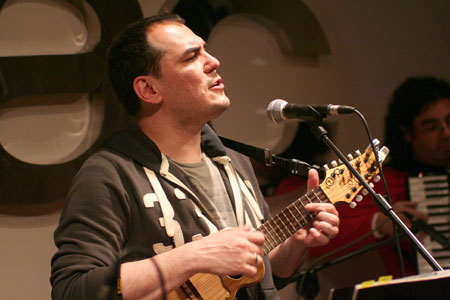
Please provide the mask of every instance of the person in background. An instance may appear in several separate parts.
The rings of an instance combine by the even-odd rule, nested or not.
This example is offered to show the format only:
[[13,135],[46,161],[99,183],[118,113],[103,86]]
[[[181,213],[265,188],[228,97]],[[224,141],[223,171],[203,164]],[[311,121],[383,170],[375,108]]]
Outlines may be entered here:
[[[416,209],[416,203],[409,201],[407,182],[409,176],[437,174],[447,174],[450,161],[450,86],[445,80],[429,77],[411,77],[406,79],[394,92],[389,104],[385,127],[385,145],[390,149],[389,160],[383,168],[394,210],[408,227],[411,227],[411,221],[404,213],[416,218],[427,220],[426,214]],[[351,252],[365,245],[393,235],[393,226],[388,217],[381,213],[370,196],[367,196],[353,209],[346,205],[337,206],[341,221],[339,236],[327,245],[311,249],[309,255],[315,257],[319,257],[351,242],[377,228],[374,234],[342,252],[340,254]],[[397,256],[393,245],[387,245],[379,248],[380,255],[385,264],[386,273],[398,278],[401,274],[398,267]],[[407,241],[402,241],[401,245],[404,261],[406,275],[412,275],[417,273],[414,249]],[[374,188],[379,194],[386,195],[383,184],[379,181]]]
[[[218,72],[220,62],[206,51],[206,43],[186,26],[180,16],[163,14],[143,19],[129,26],[114,39],[107,56],[108,74],[118,98],[135,121],[107,139],[100,150],[86,161],[75,177],[67,198],[54,238],[58,249],[52,260],[52,299],[98,299],[105,284],[115,288],[108,298],[115,299],[160,299],[189,293],[192,282],[186,283],[193,276],[202,274],[259,276],[264,263],[265,272],[258,284],[239,289],[236,299],[280,299],[277,291],[303,263],[308,248],[325,244],[338,234],[339,218],[333,204],[309,203],[305,208],[316,216],[312,223],[280,241],[268,255],[263,255],[266,238],[262,232],[253,229],[269,219],[269,213],[248,159],[224,147],[216,135],[207,124],[228,108],[230,102],[224,91],[225,86]],[[308,184],[310,188],[318,185],[318,173],[311,170]],[[214,293],[224,290],[220,278],[212,289]]]

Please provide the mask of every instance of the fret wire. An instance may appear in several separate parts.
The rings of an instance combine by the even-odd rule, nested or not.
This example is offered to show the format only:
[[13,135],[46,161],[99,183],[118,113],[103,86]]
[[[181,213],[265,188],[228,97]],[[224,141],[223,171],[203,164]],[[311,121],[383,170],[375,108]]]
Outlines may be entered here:
[[276,216],[272,218],[271,226],[273,230],[272,232],[275,236],[277,239],[277,243],[279,243],[283,242],[283,240],[280,234],[280,228],[277,222],[276,217],[278,216]]
[[319,201],[321,203],[323,203],[319,196],[317,196],[317,193],[316,195],[315,190],[312,190],[312,191],[316,197]]
[[[305,223],[304,222],[303,226],[307,224],[308,223],[307,220],[299,209],[298,209],[296,204],[295,203],[294,201],[293,205],[297,211],[298,211],[300,215],[303,219]],[[298,202],[303,205],[303,203],[299,200]]]
[[[285,241],[287,238],[282,229],[278,224],[277,222],[276,224],[278,228],[279,228],[281,233],[283,234],[284,238]],[[282,225],[283,223],[283,222],[281,218],[280,218],[278,214],[277,216],[274,217],[277,218],[281,221]]]
[[[304,204],[303,203],[302,201],[301,203],[306,213],[306,217],[305,218],[306,224],[307,224],[315,218],[311,216],[313,215],[312,214],[308,212]],[[307,194],[304,195],[307,200],[311,203],[312,203],[310,199],[309,199]]]
[[[288,235],[290,236],[314,219],[314,214],[308,212],[302,199],[306,199],[310,203],[315,203],[311,198],[313,195],[321,204],[323,201],[320,197],[320,189],[318,189],[319,195],[314,189],[290,205],[280,213],[259,227],[261,232],[265,234],[267,243],[265,243],[264,248],[266,254],[287,238],[286,233],[283,229],[287,230]],[[299,226],[298,230],[294,224],[294,220]],[[293,230],[293,233],[286,223],[287,221]],[[298,216],[294,213],[296,209]],[[299,215],[302,220],[297,219]],[[301,209],[298,205],[302,205]],[[327,200],[326,196],[324,200]],[[291,219],[287,216],[291,216]],[[284,221],[282,217],[282,216],[284,216]]]
[[291,235],[295,233],[296,231],[295,227],[292,224],[292,222],[286,214],[285,211],[288,209],[286,209],[282,211],[283,215],[286,217],[287,221],[289,224],[293,229],[293,231],[289,230],[289,228],[287,228],[287,229],[290,234]]
[[[271,228],[273,233],[275,233],[275,236],[279,238],[280,242],[278,243],[281,243],[282,242],[281,237],[280,239],[278,235],[276,235],[276,232],[271,223],[271,221],[272,221],[275,219],[271,219],[271,220],[270,219],[268,223],[267,221],[268,224]],[[275,238],[274,241],[276,241]]]
[[266,225],[268,224],[266,223],[262,224],[259,228],[259,229],[264,235],[266,239],[265,240],[264,247],[266,247],[268,245],[272,246],[271,245],[270,241],[271,239],[270,234],[268,230]]
[[262,232],[265,234],[266,238],[266,240],[272,249],[275,247],[272,244],[272,238],[270,234],[270,232],[266,227],[265,225],[269,222],[266,222],[266,223],[262,225],[263,229],[265,229],[266,233]]
[[[305,195],[305,196],[307,200],[311,203],[312,203],[314,202],[310,200],[308,196],[308,194]],[[312,192],[313,192],[313,191],[312,190]],[[311,192],[310,191],[310,193],[311,193]]]
[[[288,210],[292,213],[290,214],[292,215],[299,226],[299,229],[303,226],[292,211],[291,212],[291,207],[293,206],[296,207],[294,206],[296,205],[292,204],[288,206]],[[298,230],[297,228],[296,232]]]
[[[264,254],[268,253],[270,250],[270,243],[268,238],[266,238],[265,241],[263,248],[264,248]],[[266,233],[265,236],[267,236]]]
[[[309,218],[311,222],[314,218],[313,214],[308,212],[307,215]],[[309,199],[308,194],[305,195],[305,196],[308,200],[310,203],[315,203]],[[311,191],[314,192],[314,190]]]

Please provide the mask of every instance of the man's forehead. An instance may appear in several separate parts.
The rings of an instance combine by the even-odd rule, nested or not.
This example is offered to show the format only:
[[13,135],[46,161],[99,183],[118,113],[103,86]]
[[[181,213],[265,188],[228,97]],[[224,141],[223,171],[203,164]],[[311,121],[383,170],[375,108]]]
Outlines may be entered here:
[[450,113],[450,99],[441,99],[437,101],[429,104],[425,106],[421,112],[416,118],[416,120],[422,121],[432,119],[446,118]]
[[185,49],[190,48],[196,46],[200,46],[204,44],[203,39],[193,33],[188,27],[183,24],[175,22],[163,22],[155,25],[149,28],[147,34],[152,43],[156,46],[164,51],[169,51],[184,52]]

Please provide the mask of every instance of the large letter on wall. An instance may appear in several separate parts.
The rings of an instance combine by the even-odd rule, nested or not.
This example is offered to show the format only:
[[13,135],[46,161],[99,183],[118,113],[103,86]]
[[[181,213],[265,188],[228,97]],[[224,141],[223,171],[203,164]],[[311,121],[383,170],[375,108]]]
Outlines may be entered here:
[[38,214],[57,206],[67,193],[70,182],[81,164],[107,134],[119,126],[125,117],[104,80],[104,62],[105,52],[111,39],[124,25],[140,18],[142,14],[137,1],[123,0],[106,1],[62,0],[7,0],[0,3],[0,212],[15,214]]

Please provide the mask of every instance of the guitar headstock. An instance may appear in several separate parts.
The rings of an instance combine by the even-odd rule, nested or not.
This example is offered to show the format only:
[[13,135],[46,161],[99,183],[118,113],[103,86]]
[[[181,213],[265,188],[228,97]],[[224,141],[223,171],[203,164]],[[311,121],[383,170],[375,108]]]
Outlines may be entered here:
[[[325,180],[319,185],[330,201],[331,203],[344,202],[349,203],[352,207],[356,206],[356,203],[351,201],[357,196],[357,201],[361,200],[363,196],[357,195],[363,187],[358,180],[348,169],[343,163],[338,167],[336,162],[332,163],[333,168],[326,170]],[[350,163],[366,181],[373,179],[379,172],[379,171],[376,161],[376,157],[370,144],[362,155],[358,150],[356,153],[358,157],[354,158],[349,155]],[[378,149],[379,141],[374,139],[374,144],[375,144],[381,164],[389,153],[389,148],[383,146],[381,149]]]

